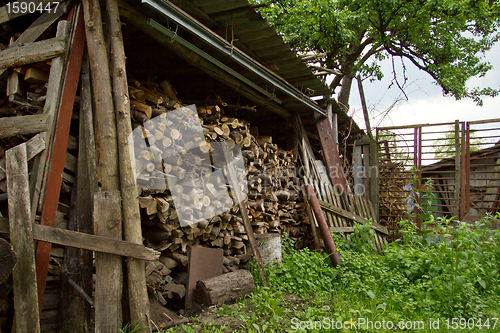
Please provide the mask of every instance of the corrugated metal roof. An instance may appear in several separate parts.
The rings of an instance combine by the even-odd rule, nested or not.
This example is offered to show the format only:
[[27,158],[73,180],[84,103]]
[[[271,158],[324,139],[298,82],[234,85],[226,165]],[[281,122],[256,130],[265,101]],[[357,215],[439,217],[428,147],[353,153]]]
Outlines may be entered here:
[[322,96],[330,94],[330,90],[324,82],[315,76],[307,66],[300,59],[297,55],[269,23],[256,11],[255,6],[250,5],[247,0],[234,0],[230,1],[218,0],[195,0],[189,1],[173,0],[172,2],[223,38],[269,69],[283,78],[308,96]]

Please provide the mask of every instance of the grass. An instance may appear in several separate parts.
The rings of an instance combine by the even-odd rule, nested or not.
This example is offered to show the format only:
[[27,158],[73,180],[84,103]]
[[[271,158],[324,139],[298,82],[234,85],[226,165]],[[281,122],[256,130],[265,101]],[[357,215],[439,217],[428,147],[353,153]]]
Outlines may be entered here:
[[341,255],[341,266],[333,268],[328,257],[324,254],[306,249],[296,250],[292,241],[283,239],[283,262],[266,269],[271,286],[267,288],[261,287],[256,270],[254,276],[257,282],[256,290],[239,303],[220,307],[208,317],[204,314],[190,324],[161,332],[326,332],[332,331],[347,332],[388,332],[403,331],[397,327],[401,325],[405,332],[500,332],[500,324],[493,318],[500,318],[500,232],[491,229],[491,217],[483,219],[471,226],[460,222],[457,227],[450,227],[450,220],[434,220],[431,216],[420,230],[409,221],[402,221],[403,241],[389,244],[382,254],[376,254],[370,243],[374,231],[367,225],[358,225],[347,241],[336,239]]

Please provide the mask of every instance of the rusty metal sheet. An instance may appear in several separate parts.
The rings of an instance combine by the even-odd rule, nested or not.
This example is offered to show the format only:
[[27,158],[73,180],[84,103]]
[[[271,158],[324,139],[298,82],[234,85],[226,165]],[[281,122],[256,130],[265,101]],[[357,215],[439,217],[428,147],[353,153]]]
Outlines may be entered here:
[[186,290],[185,307],[187,309],[191,308],[194,302],[194,293],[197,282],[210,278],[222,275],[223,259],[223,251],[220,249],[209,248],[198,246],[192,246],[189,250],[188,277],[188,282]]

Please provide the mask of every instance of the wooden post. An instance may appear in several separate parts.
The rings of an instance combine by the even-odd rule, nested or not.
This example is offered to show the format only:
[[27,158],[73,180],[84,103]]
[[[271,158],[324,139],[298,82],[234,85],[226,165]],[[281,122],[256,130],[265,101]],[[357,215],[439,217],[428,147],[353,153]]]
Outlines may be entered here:
[[362,105],[366,129],[367,130],[367,134],[373,141],[373,135],[372,137],[371,129],[366,101],[362,84],[362,80],[360,75],[357,75],[357,79],[359,92]]
[[[257,262],[257,266],[262,282],[265,287],[269,287],[269,283],[267,277],[261,255],[257,246],[253,229],[250,223],[245,203],[243,201],[244,198],[240,198],[240,192],[237,190],[233,190],[233,197],[239,202],[239,206],[243,222],[248,238],[249,243],[256,261]],[[228,183],[232,189],[238,189],[239,182],[231,163],[231,159],[229,155],[229,151],[227,147],[223,147],[223,151],[227,174]]]
[[24,143],[11,149],[6,152],[6,162],[7,184],[9,200],[8,205],[11,243],[16,254],[19,259],[13,270],[13,280],[16,332],[40,332],[40,322],[37,289],[37,283],[35,275],[35,266],[33,232],[31,222],[29,191],[28,172],[26,144]]
[[[77,230],[86,233],[93,234],[93,198],[98,189],[96,155],[92,109],[92,98],[90,76],[90,65],[88,57],[88,53],[85,53],[81,73],[81,86],[80,103],[79,136],[77,170],[77,207],[76,207],[78,219],[77,224]],[[92,281],[93,269],[93,255],[92,251],[81,250],[81,286],[88,295],[92,295],[93,285]],[[94,317],[92,313],[92,309],[88,303],[84,303],[85,310],[85,319],[88,324]]]
[[[120,328],[122,320],[122,309],[121,305],[122,291],[122,270],[116,268],[121,268],[121,259],[119,256],[96,252],[95,257],[96,278],[95,285],[95,324],[96,332],[117,333]],[[112,238],[121,238],[122,232],[121,228],[122,222],[121,220],[120,191],[105,191],[94,194],[94,221],[97,235]]]
[[[126,70],[126,60],[123,42],[119,12],[117,0],[106,0],[111,50],[111,68],[114,102],[116,114],[121,191],[123,210],[123,223],[124,239],[133,243],[142,244],[142,235],[140,211],[137,193],[137,187],[131,163],[131,154],[135,153],[129,150],[128,138],[132,131],[130,112],[130,106]],[[149,321],[149,300],[147,290],[144,262],[140,260],[129,258],[127,264],[128,295],[132,327],[141,332],[151,332]]]
[[[95,223],[95,231],[99,235],[122,239],[121,204],[118,192],[120,187],[117,146],[117,132],[107,53],[103,30],[100,5],[98,0],[83,1],[87,45],[91,67],[93,89],[95,105],[96,127],[95,137],[99,164],[97,170],[98,178],[102,191],[114,191],[108,193],[108,202],[101,202],[96,200],[105,201],[106,195],[98,193],[94,196],[94,217],[100,218]],[[114,333],[119,330],[122,318],[121,306],[122,280],[122,262],[120,257],[104,254],[96,254],[96,288],[95,311],[96,315],[95,319],[96,331],[108,333]],[[115,218],[112,230],[106,220],[102,219],[99,213],[103,207],[114,211]],[[101,214],[108,214],[104,210]]]

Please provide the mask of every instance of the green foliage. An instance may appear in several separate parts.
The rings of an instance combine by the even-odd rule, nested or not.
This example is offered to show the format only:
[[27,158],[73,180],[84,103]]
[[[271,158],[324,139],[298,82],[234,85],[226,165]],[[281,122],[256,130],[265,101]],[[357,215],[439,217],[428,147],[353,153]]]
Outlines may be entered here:
[[[455,139],[454,126],[451,126],[444,136],[436,141],[433,149],[435,153],[435,159],[442,159],[451,157],[455,156],[456,149],[455,144]],[[482,143],[488,144],[476,137],[475,132],[471,132],[469,139],[469,147],[470,151],[476,151],[480,149]],[[459,148],[460,150],[461,142],[458,142]]]
[[478,104],[482,104],[481,96],[496,96],[499,90],[491,88],[467,88],[466,81],[473,77],[483,77],[492,66],[483,60],[485,51],[489,50],[499,37],[497,31],[499,21],[500,5],[497,0],[452,0],[448,1],[426,0],[315,0],[308,1],[296,0],[253,0],[254,3],[268,3],[261,11],[293,47],[302,52],[315,52],[328,54],[320,65],[342,72],[332,82],[333,89],[339,86],[344,76],[352,77],[361,72],[365,76],[379,79],[382,75],[377,61],[387,57],[398,57],[408,60],[420,69],[428,73],[442,88],[444,93],[459,99],[470,97]]
[[[425,321],[427,330],[430,317],[441,321],[441,329],[432,332],[456,332],[442,328],[446,318],[498,318],[500,314],[499,304],[500,282],[500,231],[491,228],[492,216],[487,216],[472,225],[441,218],[425,222],[427,233],[408,231],[404,240],[391,243],[386,247],[383,254],[375,253],[371,244],[370,223],[355,227],[355,233],[348,238],[335,237],[336,244],[340,248],[341,265],[333,269],[328,256],[306,249],[296,250],[291,240],[283,238],[283,262],[266,268],[271,285],[268,289],[258,284],[255,291],[239,304],[221,306],[217,312],[220,317],[230,316],[245,323],[239,328],[216,328],[213,323],[202,323],[203,327],[185,325],[181,328],[164,331],[189,332],[295,332],[291,327],[292,319],[300,321],[321,321],[326,318],[342,322],[366,318],[372,321]],[[332,330],[302,330],[298,332],[326,332]],[[364,328],[358,332],[384,331]],[[492,328],[475,331],[494,332]]]

